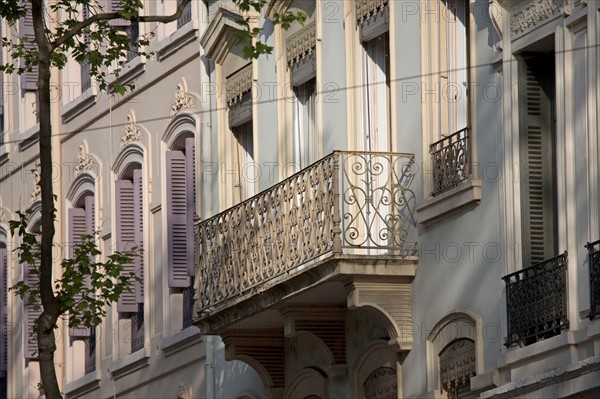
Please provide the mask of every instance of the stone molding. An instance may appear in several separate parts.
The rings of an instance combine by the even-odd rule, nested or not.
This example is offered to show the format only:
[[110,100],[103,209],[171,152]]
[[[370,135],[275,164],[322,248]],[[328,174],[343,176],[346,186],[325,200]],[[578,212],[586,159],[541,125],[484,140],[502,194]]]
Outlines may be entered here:
[[316,23],[312,22],[304,27],[300,30],[289,37],[286,43],[286,50],[287,62],[290,67],[315,50],[316,46]]
[[237,103],[241,102],[244,94],[252,90],[252,64],[251,62],[226,80],[226,100],[229,107]]
[[560,15],[565,5],[565,0],[531,0],[527,2],[517,4],[511,7],[511,35],[514,38],[523,34],[559,15]]
[[134,114],[129,114],[126,118],[125,131],[120,140],[119,148],[122,149],[128,144],[134,142],[142,140],[142,136],[140,127],[136,124]]

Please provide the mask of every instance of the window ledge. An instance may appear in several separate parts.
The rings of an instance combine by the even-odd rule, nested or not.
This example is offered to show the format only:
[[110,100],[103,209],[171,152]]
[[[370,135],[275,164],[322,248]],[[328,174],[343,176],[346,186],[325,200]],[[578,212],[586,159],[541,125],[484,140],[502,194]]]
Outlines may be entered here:
[[482,195],[481,184],[481,180],[469,180],[462,183],[456,187],[437,196],[428,198],[416,207],[419,222],[428,227],[449,217],[461,211],[477,206],[481,200]]
[[113,363],[112,367],[109,370],[114,380],[118,379],[122,377],[146,366],[149,364],[149,357],[146,351],[146,348],[142,348],[142,349],[126,357],[119,359]]
[[122,65],[118,79],[117,80],[115,75],[110,76],[106,81],[108,86],[116,81],[121,85],[126,85],[131,83],[145,71],[146,61],[139,55]]
[[199,342],[201,338],[200,330],[194,326],[190,326],[185,329],[174,334],[170,336],[163,338],[159,345],[160,350],[164,352],[165,356],[169,356]]
[[169,36],[158,43],[158,48],[156,51],[157,60],[160,62],[166,59],[170,56],[174,54],[181,48],[198,38],[198,28],[194,19],[192,20],[180,28]]
[[571,332],[565,331],[559,335],[540,341],[524,347],[516,347],[508,349],[504,358],[504,362],[501,366],[511,365],[520,362],[536,357],[544,353],[556,350],[569,345],[573,338],[570,339]]
[[65,385],[64,393],[66,398],[73,398],[82,396],[91,391],[99,387],[101,379],[98,374],[98,370],[95,371]]
[[96,87],[93,85],[85,91],[70,102],[66,104],[61,107],[61,115],[63,123],[67,123],[86,110],[92,106],[96,102],[97,92]]
[[18,147],[19,147],[19,151],[23,151],[38,142],[40,133],[40,126],[38,122],[35,125],[28,129],[20,135]]

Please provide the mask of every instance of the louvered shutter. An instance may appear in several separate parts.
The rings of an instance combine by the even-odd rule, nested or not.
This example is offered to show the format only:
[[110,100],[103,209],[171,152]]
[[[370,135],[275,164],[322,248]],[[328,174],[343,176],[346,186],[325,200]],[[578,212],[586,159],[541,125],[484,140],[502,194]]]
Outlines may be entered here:
[[[89,233],[87,227],[87,220],[86,210],[82,208],[70,208],[68,211],[68,229],[69,233],[68,238],[69,245],[68,248],[69,250],[68,257],[72,259],[75,257],[75,247],[77,244],[82,242],[82,237]],[[79,327],[69,327],[69,334],[73,337],[85,337],[89,336],[89,328]],[[76,303],[82,300],[82,293],[78,293],[73,296]]]
[[[133,182],[129,180],[118,180],[115,182],[116,188],[116,236],[115,238],[117,250],[121,251],[130,250],[135,246],[134,207],[134,197]],[[137,312],[137,306],[135,292],[135,287],[132,286],[133,292],[122,292],[117,305],[118,312]],[[124,272],[129,273],[135,273],[135,264],[131,263],[124,266]]]
[[[25,45],[26,50],[29,51],[36,49],[35,38],[31,8],[31,5],[28,1],[20,2],[26,8],[26,14],[23,18],[19,19],[19,33],[20,37],[27,37],[27,42]],[[37,91],[38,68],[35,64],[31,69],[31,71],[26,71],[20,75],[21,89],[25,91]],[[21,67],[25,66],[23,59],[21,62]]]
[[141,282],[136,282],[135,289],[136,303],[144,303],[144,271],[143,252],[144,248],[143,243],[143,188],[142,169],[135,169],[133,175],[134,213],[134,221],[135,243],[139,250],[141,255],[136,258],[135,266],[136,268],[136,274],[141,278]]
[[195,146],[195,138],[187,138],[185,142],[186,146],[186,183],[188,188],[186,209],[187,221],[186,219],[187,229],[187,268],[188,276],[195,276],[195,253],[194,230],[194,218],[196,211],[196,195],[197,197],[195,159],[196,155]]
[[2,323],[0,327],[0,372],[4,372],[7,371],[7,345],[8,341],[7,332],[8,325],[7,324],[7,293],[8,295],[7,286],[7,252],[5,247],[0,247],[0,298],[1,302],[0,311],[0,322]]
[[[123,19],[114,19],[109,21],[109,23],[112,27],[123,29],[128,27],[132,24],[130,21]],[[122,0],[108,0],[108,12],[117,12],[121,11],[123,7],[122,4]]]
[[181,151],[169,151],[166,153],[167,175],[167,218],[168,240],[168,261],[169,287],[185,287],[189,286],[187,258],[188,254],[187,249],[187,209],[188,187],[186,179],[186,158]]
[[[41,309],[37,310],[30,305],[27,305],[29,298],[30,297],[24,296],[23,317],[25,324],[23,333],[25,342],[24,355],[25,359],[37,358],[38,349],[37,346],[37,337],[34,330],[35,320],[41,315]],[[39,270],[40,265],[40,261],[36,260],[33,266],[28,264],[23,264],[24,272],[24,280],[28,286],[39,286],[39,276],[33,273],[31,269],[34,267]]]
[[545,57],[537,56],[521,63],[521,71],[520,75],[524,78],[520,89],[524,97],[521,103],[522,122],[521,157],[525,164],[522,182],[524,238],[523,249],[525,266],[543,261],[557,255],[556,240],[555,177],[553,117],[554,79],[554,56]]

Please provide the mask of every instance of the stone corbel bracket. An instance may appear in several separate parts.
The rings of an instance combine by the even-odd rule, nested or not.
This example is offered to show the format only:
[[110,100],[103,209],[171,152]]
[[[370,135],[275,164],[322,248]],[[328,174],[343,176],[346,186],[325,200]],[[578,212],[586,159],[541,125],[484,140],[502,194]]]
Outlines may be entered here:
[[381,282],[363,281],[353,281],[347,286],[348,292],[347,303],[348,309],[363,307],[370,309],[383,325],[389,336],[389,344],[398,352],[406,352],[412,349],[413,336],[412,305],[412,288],[410,282],[385,283]]

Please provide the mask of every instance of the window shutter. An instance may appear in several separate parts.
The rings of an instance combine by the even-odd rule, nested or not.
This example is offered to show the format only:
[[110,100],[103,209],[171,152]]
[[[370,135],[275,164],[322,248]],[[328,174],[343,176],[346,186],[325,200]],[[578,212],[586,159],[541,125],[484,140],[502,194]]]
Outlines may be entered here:
[[4,372],[7,371],[7,346],[8,342],[7,331],[8,326],[7,323],[7,296],[8,292],[7,287],[7,252],[5,247],[0,247],[0,298],[1,302],[0,311],[0,322],[2,323],[0,327],[0,372]]
[[523,235],[524,239],[523,248],[525,266],[541,262],[556,255],[556,226],[555,197],[554,145],[553,120],[553,106],[554,88],[552,83],[554,78],[554,57],[538,57],[521,62],[522,71],[519,75],[524,77],[521,87],[523,98],[521,111],[523,116],[522,120],[521,157],[524,161],[522,184],[524,230]]
[[[130,21],[123,19],[114,19],[109,21],[109,24],[114,27],[119,29],[123,29],[128,27],[132,24]],[[108,12],[118,12],[123,9],[122,0],[108,0]]]
[[[116,189],[116,238],[115,236],[116,249],[120,251],[130,250],[135,246],[134,205],[134,197],[133,182],[129,180],[119,180],[115,181]],[[137,312],[137,306],[135,292],[135,287],[132,287],[133,292],[123,292],[120,297],[117,306],[118,312]],[[124,272],[128,273],[136,271],[134,263],[124,265]]]
[[[37,310],[30,305],[26,305],[30,297],[25,296],[23,305],[23,318],[25,326],[23,331],[25,344],[24,353],[24,357],[27,359],[37,358],[37,354],[38,350],[37,345],[37,338],[34,329],[35,320],[41,315],[41,309]],[[39,277],[31,272],[30,268],[35,267],[39,269],[40,265],[40,261],[36,260],[33,266],[28,264],[23,264],[24,272],[24,280],[28,286],[35,286],[39,285]]]
[[[19,19],[19,33],[20,37],[26,37],[28,42],[24,45],[27,51],[36,49],[35,38],[31,8],[31,4],[27,1],[22,1],[21,4],[25,7],[26,11],[25,17]],[[21,86],[21,90],[28,91],[37,91],[38,68],[35,64],[31,69],[31,71],[27,71],[20,75]],[[21,62],[21,67],[25,66],[23,59]]]
[[[86,210],[82,208],[70,208],[68,211],[68,240],[69,244],[68,249],[68,257],[72,259],[75,257],[75,245],[81,242],[84,235],[88,233],[87,229],[86,218],[87,220]],[[69,333],[71,337],[85,337],[89,335],[89,329],[82,327],[69,327]],[[74,300],[77,302],[82,299],[82,293],[74,294]]]
[[194,217],[196,213],[196,199],[197,195],[196,180],[196,174],[195,159],[196,155],[195,146],[195,138],[186,138],[186,181],[187,187],[191,187],[191,192],[188,192],[187,199],[187,266],[188,276],[195,276],[195,253],[194,230]]
[[188,189],[186,167],[186,158],[181,151],[168,151],[166,154],[167,172],[167,215],[169,264],[168,262],[169,282],[169,287],[189,287],[188,268],[188,244],[187,216],[188,206],[187,201],[189,196]]
[[143,244],[143,188],[142,169],[136,169],[133,173],[133,187],[134,209],[134,222],[135,244],[138,248],[141,254],[136,258],[135,265],[136,274],[141,278],[141,282],[136,282],[135,287],[135,298],[137,303],[144,303],[144,281]]

